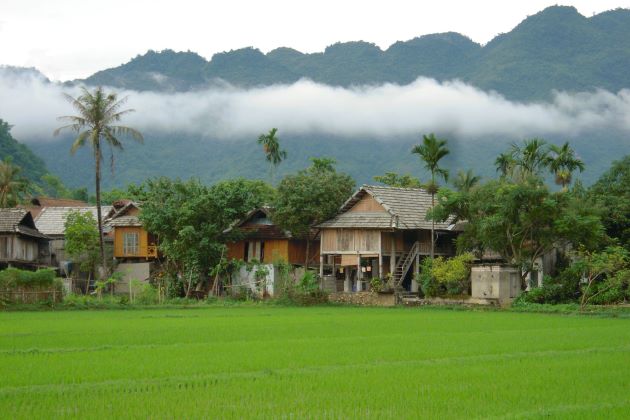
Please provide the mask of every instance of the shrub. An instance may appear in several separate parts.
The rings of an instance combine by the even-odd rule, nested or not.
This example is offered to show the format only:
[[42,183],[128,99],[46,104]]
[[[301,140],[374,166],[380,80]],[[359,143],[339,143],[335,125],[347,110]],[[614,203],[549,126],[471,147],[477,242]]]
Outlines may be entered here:
[[61,280],[55,277],[55,272],[50,269],[42,269],[35,271],[22,270],[15,268],[9,268],[0,272],[0,301],[5,305],[15,303],[33,303],[45,301],[49,301],[52,303],[61,301],[63,294],[63,285]]
[[419,283],[425,296],[429,297],[468,294],[470,289],[470,267],[474,258],[473,254],[465,253],[449,259],[438,257],[432,260],[429,258],[425,258],[422,263]]
[[378,277],[373,277],[370,281],[370,285],[371,291],[375,292],[376,293],[381,292],[384,288],[384,282]]

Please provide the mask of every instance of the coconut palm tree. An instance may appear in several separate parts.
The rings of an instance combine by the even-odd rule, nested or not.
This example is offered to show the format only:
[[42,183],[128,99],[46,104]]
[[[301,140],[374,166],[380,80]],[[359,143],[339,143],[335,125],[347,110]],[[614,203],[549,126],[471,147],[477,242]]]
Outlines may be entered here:
[[263,150],[267,160],[270,164],[270,178],[272,185],[274,182],[275,171],[278,165],[288,156],[285,150],[280,149],[279,139],[276,135],[278,128],[273,128],[266,134],[261,134],[258,139],[258,144],[263,145]]
[[470,191],[474,186],[478,184],[481,179],[479,176],[474,175],[472,170],[469,170],[465,172],[460,170],[457,174],[457,176],[453,183],[455,187],[459,192],[463,192],[465,193]]
[[[533,176],[540,175],[543,170],[549,166],[549,148],[545,140],[534,138],[529,140],[525,140],[521,146],[513,142],[510,152],[509,152],[513,161],[512,175],[515,175],[523,179]],[[519,170],[516,172],[513,170]]]
[[95,164],[95,184],[97,216],[100,244],[100,254],[104,270],[107,265],[104,252],[100,186],[101,180],[101,163],[103,156],[103,148],[106,144],[112,149],[123,150],[123,145],[120,140],[120,136],[129,136],[140,143],[144,142],[143,137],[139,131],[126,126],[117,125],[123,116],[134,111],[133,109],[121,109],[126,101],[126,97],[119,100],[115,92],[106,92],[100,86],[92,92],[82,87],[82,94],[75,98],[67,94],[63,94],[76,110],[77,115],[59,117],[59,120],[69,123],[55,130],[54,135],[66,130],[70,130],[78,134],[69,151],[73,154],[88,142],[93,152]]
[[12,159],[8,158],[3,161],[0,161],[0,208],[12,207],[19,203],[22,194],[26,192],[28,188],[28,181],[20,175],[21,171],[20,167],[12,164]]
[[[439,166],[439,161],[444,157],[450,153],[446,145],[447,141],[443,139],[439,139],[432,133],[428,135],[423,135],[423,143],[418,145],[414,146],[411,152],[418,155],[424,163],[425,168],[431,173],[431,180],[427,188],[431,195],[432,203],[432,209],[435,205],[435,194],[438,188],[436,180],[436,176],[440,177],[446,182],[448,179],[448,171]],[[431,258],[434,258],[435,221],[432,218],[431,237]]]
[[554,173],[556,184],[561,185],[563,191],[566,191],[572,179],[572,173],[576,170],[583,171],[585,167],[584,163],[576,155],[574,150],[570,147],[568,142],[565,142],[562,146],[552,145],[550,146],[551,155],[549,158],[549,168]]
[[497,172],[500,172],[502,177],[504,178],[512,175],[515,164],[516,163],[511,153],[502,153],[498,155],[495,161],[495,165],[497,169]]

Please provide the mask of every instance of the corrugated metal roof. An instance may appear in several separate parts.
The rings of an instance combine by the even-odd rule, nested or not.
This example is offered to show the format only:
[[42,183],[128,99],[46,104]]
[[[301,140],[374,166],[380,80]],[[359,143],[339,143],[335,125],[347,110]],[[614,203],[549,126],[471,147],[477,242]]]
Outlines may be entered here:
[[[432,222],[426,219],[427,212],[431,209],[431,195],[426,190],[419,188],[404,188],[364,185],[343,205],[336,217],[321,224],[320,227],[335,228],[383,228],[412,229],[431,229]],[[352,212],[348,211],[366,195],[371,195],[387,212]],[[450,230],[452,226],[452,220],[445,222],[435,222],[435,228],[439,230]]]
[[[91,212],[95,220],[97,215],[97,206],[92,206],[88,207],[47,207],[42,210],[34,222],[39,231],[47,235],[65,235],[65,221],[68,214],[74,211],[78,211],[84,214],[88,212]],[[111,206],[101,206],[101,210],[102,218],[104,219],[111,209]]]

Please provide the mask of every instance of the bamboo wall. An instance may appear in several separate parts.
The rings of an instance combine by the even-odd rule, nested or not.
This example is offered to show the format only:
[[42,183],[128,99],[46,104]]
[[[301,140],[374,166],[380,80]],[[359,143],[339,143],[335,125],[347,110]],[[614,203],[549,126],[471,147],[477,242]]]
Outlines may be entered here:
[[340,253],[349,252],[376,253],[380,252],[380,239],[381,231],[372,229],[321,229],[322,251],[325,253]]
[[39,250],[39,245],[37,240],[16,236],[18,235],[6,235],[4,236],[0,236],[0,260],[11,261],[37,262]]

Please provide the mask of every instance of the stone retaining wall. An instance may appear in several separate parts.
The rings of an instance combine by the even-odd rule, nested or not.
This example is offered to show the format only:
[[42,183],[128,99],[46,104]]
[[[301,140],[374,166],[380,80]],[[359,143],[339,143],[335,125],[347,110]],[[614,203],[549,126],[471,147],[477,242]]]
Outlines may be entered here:
[[350,293],[340,292],[338,293],[331,293],[329,296],[329,301],[332,302],[366,306],[395,306],[396,302],[394,294],[384,294],[368,292],[358,292]]

